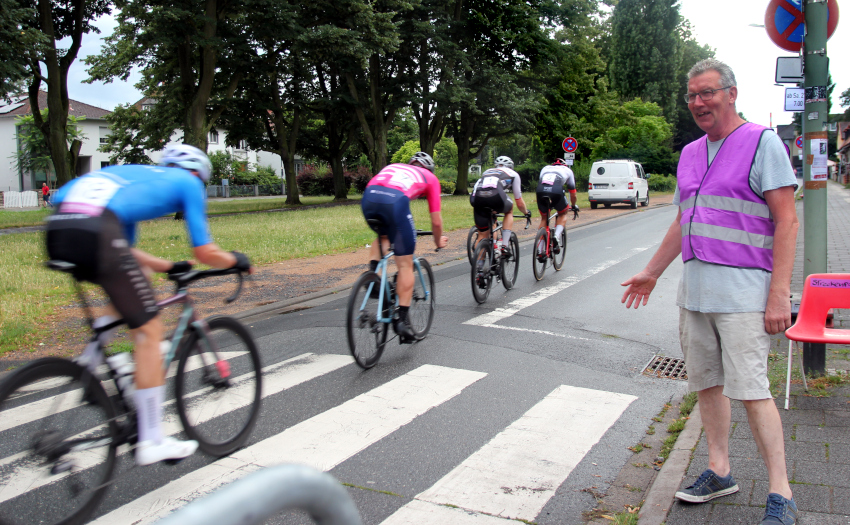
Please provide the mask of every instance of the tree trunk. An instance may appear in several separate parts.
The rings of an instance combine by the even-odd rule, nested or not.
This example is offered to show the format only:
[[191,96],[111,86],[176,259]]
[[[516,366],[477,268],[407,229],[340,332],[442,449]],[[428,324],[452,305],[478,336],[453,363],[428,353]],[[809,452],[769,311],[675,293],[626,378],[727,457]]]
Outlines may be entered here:
[[468,180],[469,162],[475,125],[475,118],[471,116],[467,110],[461,110],[458,131],[455,135],[454,139],[458,149],[458,166],[456,186],[454,195],[468,195]]

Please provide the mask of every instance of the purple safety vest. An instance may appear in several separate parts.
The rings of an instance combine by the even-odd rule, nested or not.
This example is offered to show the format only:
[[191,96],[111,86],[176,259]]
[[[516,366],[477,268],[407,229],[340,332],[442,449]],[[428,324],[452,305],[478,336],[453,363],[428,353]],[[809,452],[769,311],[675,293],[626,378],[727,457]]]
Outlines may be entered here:
[[683,150],[679,161],[677,178],[680,196],[682,243],[682,257],[685,262],[695,258],[704,262],[742,268],[757,268],[772,272],[773,264],[773,239],[775,227],[766,201],[750,187],[749,176],[762,133],[768,128],[746,122],[727,136],[709,167],[708,162],[707,135],[689,144]]

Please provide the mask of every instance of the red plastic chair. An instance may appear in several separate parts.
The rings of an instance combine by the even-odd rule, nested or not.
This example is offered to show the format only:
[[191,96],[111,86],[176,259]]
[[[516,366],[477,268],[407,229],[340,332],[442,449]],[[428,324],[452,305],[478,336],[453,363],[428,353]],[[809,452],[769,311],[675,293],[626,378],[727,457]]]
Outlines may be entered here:
[[[799,311],[795,324],[784,333],[789,340],[807,343],[836,344],[850,344],[850,330],[832,328],[832,308],[850,308],[850,274],[811,274],[806,279]],[[788,374],[786,382],[786,398],[785,409],[788,410],[789,400],[790,376],[792,363],[791,344],[789,341],[789,357]],[[808,389],[805,380],[805,373],[803,372],[804,384]]]

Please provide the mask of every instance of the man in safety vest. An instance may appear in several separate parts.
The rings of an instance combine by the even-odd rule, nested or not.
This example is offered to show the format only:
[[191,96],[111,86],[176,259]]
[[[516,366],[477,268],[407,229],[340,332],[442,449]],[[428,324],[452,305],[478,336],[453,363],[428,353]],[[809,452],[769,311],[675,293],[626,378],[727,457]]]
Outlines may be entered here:
[[661,245],[645,269],[622,284],[628,287],[621,300],[628,307],[646,303],[664,269],[681,253],[684,266],[678,294],[680,340],[686,362],[690,390],[698,392],[700,412],[708,444],[708,467],[691,486],[675,494],[681,500],[698,503],[739,491],[730,471],[728,440],[731,422],[731,398],[743,401],[753,435],[768,471],[769,492],[762,524],[795,524],[797,510],[787,478],[782,423],[769,389],[767,366],[770,336],[791,327],[790,288],[798,226],[794,202],[796,179],[782,142],[771,129],[744,121],[738,114],[735,104],[738,94],[735,78],[729,66],[713,58],[696,63],[689,72],[688,92],[685,97],[695,122],[707,135],[687,145],[682,152],[677,172],[678,186],[674,200],[680,209]]

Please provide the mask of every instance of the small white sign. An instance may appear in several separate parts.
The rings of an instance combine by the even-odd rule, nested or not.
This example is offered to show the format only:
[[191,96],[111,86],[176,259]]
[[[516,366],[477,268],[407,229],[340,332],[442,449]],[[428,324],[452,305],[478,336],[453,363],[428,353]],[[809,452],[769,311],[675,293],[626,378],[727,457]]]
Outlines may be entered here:
[[574,159],[565,159],[565,163],[568,165],[573,165],[574,161]]
[[575,159],[575,153],[564,153],[564,158],[565,160],[570,159]]
[[803,64],[801,56],[795,56],[793,57],[777,57],[775,80],[778,83],[803,83]]
[[802,112],[805,108],[805,88],[785,88],[785,111],[796,112]]

